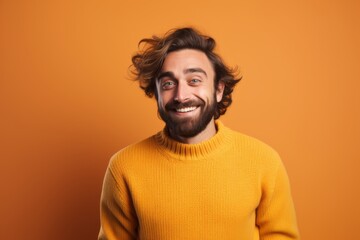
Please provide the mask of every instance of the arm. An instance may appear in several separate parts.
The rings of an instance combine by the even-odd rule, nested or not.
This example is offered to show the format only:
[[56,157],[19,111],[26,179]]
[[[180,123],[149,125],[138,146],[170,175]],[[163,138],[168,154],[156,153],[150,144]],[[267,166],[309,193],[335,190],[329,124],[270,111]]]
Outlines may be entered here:
[[100,216],[101,226],[98,238],[100,240],[127,240],[136,239],[137,235],[137,226],[138,224],[132,201],[130,197],[129,191],[127,187],[125,182],[121,179],[117,182],[109,166],[106,172],[104,180],[101,198],[100,207]]
[[272,180],[273,184],[264,183],[264,193],[257,210],[257,216],[256,223],[259,228],[261,240],[299,240],[299,233],[297,227],[295,211],[291,195],[288,177],[285,168],[280,160],[275,177]]

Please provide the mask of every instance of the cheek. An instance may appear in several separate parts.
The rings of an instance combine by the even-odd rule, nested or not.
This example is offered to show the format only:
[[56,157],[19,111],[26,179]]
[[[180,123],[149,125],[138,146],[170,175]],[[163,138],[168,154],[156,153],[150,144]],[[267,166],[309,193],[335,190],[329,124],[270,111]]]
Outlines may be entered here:
[[164,104],[164,94],[161,90],[160,85],[159,86],[158,82],[156,82],[157,99],[157,104],[159,108],[163,108]]
[[159,93],[157,101],[158,107],[163,108],[164,108],[167,103],[171,100],[171,95],[167,92],[165,92],[161,93],[160,91],[160,95]]
[[212,103],[214,100],[214,89],[209,87],[207,88],[201,88],[197,89],[195,95],[199,97],[201,99],[207,103]]

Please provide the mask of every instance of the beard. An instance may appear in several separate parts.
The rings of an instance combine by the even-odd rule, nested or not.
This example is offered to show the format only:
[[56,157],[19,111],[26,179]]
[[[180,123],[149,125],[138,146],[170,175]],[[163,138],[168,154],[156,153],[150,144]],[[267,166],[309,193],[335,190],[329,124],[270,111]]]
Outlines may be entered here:
[[[209,123],[213,118],[215,113],[217,104],[216,100],[216,96],[214,96],[213,101],[207,105],[205,102],[199,99],[195,100],[191,100],[183,103],[172,101],[166,104],[165,109],[158,106],[158,111],[162,120],[166,123],[166,127],[169,133],[171,133],[172,137],[180,137],[187,138],[194,137],[205,129]],[[175,111],[176,108],[194,107],[192,106],[197,106],[200,110],[199,116],[189,117],[174,117],[169,114],[170,111]]]

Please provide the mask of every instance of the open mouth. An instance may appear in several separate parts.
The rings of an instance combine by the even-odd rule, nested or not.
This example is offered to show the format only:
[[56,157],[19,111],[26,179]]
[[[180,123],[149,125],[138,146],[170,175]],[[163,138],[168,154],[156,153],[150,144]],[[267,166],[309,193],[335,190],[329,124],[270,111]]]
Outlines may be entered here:
[[192,107],[186,107],[180,108],[176,108],[175,111],[181,113],[185,113],[193,111],[198,107],[194,106]]

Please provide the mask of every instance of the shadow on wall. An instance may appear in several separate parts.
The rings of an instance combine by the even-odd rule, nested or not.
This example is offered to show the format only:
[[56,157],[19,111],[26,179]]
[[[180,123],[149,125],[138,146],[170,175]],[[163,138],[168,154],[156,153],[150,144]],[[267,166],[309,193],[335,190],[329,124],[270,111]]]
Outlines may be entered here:
[[[107,131],[101,132],[98,122],[96,127],[78,126],[55,128],[38,130],[35,141],[26,145],[21,153],[24,160],[21,177],[16,184],[15,189],[23,189],[16,192],[15,197],[16,201],[9,204],[19,206],[15,211],[7,210],[7,215],[11,216],[8,222],[10,226],[17,226],[10,231],[12,235],[11,239],[50,239],[54,240],[73,239],[96,239],[99,231],[99,206],[103,177],[109,160],[112,154],[127,144],[117,135],[115,140]],[[17,144],[25,146],[26,138]]]
[[112,138],[107,135],[99,133],[89,133],[85,131],[63,136],[60,146],[62,146],[61,154],[56,156],[59,166],[53,166],[53,173],[56,176],[50,190],[54,195],[49,207],[52,211],[51,220],[47,229],[49,234],[57,233],[57,236],[47,236],[47,239],[96,239],[99,229],[100,224],[99,219],[99,203],[104,173],[110,157],[116,151],[120,148],[118,144],[122,146],[127,143],[111,142]]

